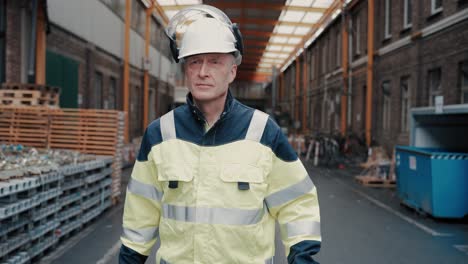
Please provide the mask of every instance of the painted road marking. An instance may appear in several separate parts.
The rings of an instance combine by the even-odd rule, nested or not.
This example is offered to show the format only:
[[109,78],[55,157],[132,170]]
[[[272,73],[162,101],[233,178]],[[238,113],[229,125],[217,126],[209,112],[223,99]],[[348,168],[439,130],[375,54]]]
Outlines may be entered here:
[[118,252],[121,246],[121,242],[119,239],[106,253],[100,260],[95,263],[98,264],[105,264],[109,263],[112,259]]
[[440,237],[445,237],[452,236],[452,234],[445,233],[441,233],[428,227],[423,224],[416,221],[415,220],[408,217],[386,205],[379,201],[360,191],[356,189],[351,187],[347,184],[337,179],[332,179],[335,181],[349,189],[365,198],[371,202],[378,206],[399,217],[405,221],[413,225],[427,233],[433,236]]
[[455,248],[464,253],[467,255],[468,255],[468,245],[454,245]]

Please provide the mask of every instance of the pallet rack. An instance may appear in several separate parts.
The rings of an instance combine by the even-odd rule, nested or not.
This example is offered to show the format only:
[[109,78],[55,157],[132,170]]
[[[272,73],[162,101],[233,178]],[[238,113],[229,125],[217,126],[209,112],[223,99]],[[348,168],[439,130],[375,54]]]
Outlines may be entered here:
[[15,178],[0,181],[0,264],[9,264],[34,263],[49,250],[53,250],[58,242],[65,240],[95,218],[112,205],[111,190],[113,168],[112,167],[113,158],[108,156],[96,156],[95,160],[63,166],[55,169],[45,168],[37,175],[29,173],[30,169],[25,168],[17,172]]
[[112,165],[113,171],[111,188],[113,203],[116,203],[121,193],[121,182],[122,152],[124,137],[123,133],[125,128],[126,116],[124,112],[112,110],[82,109],[53,109],[46,107],[22,107],[0,106],[0,137],[2,141],[8,144],[20,144],[39,148],[50,149],[66,149],[75,150],[83,153],[99,155],[113,156],[114,160]]

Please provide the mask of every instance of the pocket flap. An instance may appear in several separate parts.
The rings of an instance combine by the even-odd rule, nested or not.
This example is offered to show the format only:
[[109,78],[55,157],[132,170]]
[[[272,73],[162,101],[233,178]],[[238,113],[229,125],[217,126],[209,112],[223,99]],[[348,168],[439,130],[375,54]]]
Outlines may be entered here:
[[263,173],[262,169],[252,165],[240,164],[225,164],[222,169],[221,178],[224,182],[238,182],[259,183],[263,183],[264,181]]
[[189,166],[185,164],[173,164],[161,163],[163,164],[159,164],[158,169],[159,171],[158,176],[158,180],[161,181],[178,181],[189,182],[193,180],[193,172],[191,166]]

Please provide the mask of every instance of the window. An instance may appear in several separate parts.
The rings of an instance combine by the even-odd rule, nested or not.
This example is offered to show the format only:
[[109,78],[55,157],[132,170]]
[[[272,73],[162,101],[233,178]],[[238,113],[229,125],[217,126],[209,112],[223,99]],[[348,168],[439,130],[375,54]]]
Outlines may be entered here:
[[468,104],[468,61],[464,61],[466,62],[461,63],[460,71],[461,85],[461,103],[466,104]]
[[140,36],[144,36],[145,35],[146,15],[145,8],[143,7],[143,3],[140,1],[134,1],[133,3],[132,1],[131,14],[131,28],[137,32],[138,32]]
[[409,124],[409,118],[408,118],[410,106],[410,96],[409,81],[409,77],[403,77],[401,80],[400,86],[401,90],[401,132],[408,132]]
[[429,98],[429,105],[431,106],[435,105],[435,97],[442,94],[441,81],[441,70],[442,69],[439,68],[431,70],[428,73],[428,78]]
[[410,28],[412,25],[412,0],[404,0],[404,24],[403,24],[405,29],[408,28]]
[[316,53],[312,52],[310,66],[309,64],[310,74],[310,78],[311,80],[315,79],[315,71],[314,73],[315,65],[315,54]]
[[442,5],[443,7],[443,1],[441,0],[431,0],[431,14],[435,14],[441,12],[443,8]]
[[336,66],[339,67],[341,66],[341,56],[342,52],[341,37],[341,30],[338,30],[336,36]]
[[94,108],[99,109],[103,108],[102,107],[102,103],[103,95],[102,97],[103,89],[103,77],[102,73],[98,72],[95,73],[94,88]]
[[391,107],[391,85],[390,81],[385,81],[382,83],[383,97],[383,118],[382,116],[383,123],[383,127],[384,131],[388,131],[390,129],[390,125]]
[[385,0],[385,8],[384,17],[385,21],[384,26],[385,26],[384,31],[384,39],[392,38],[391,37],[391,1],[389,0]]
[[359,55],[360,53],[360,40],[361,32],[360,34],[361,29],[360,28],[361,26],[360,19],[359,15],[356,15],[354,23],[355,27],[355,33],[354,37],[355,41],[355,55]]
[[108,105],[107,109],[116,109],[116,87],[117,85],[116,78],[112,77],[111,76],[109,82],[109,86],[108,101]]
[[322,71],[320,72],[325,73],[326,71],[326,64],[327,54],[326,50],[327,52],[327,47],[325,39],[324,40],[322,48]]

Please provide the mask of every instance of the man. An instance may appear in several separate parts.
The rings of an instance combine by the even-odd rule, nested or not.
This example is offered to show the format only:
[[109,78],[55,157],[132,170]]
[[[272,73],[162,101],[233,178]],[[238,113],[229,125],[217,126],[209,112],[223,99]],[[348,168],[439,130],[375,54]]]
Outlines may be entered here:
[[242,40],[237,28],[220,10],[206,5],[200,5],[183,10],[173,17],[167,29],[175,59],[182,60],[189,91],[186,105],[178,107],[150,124],[144,134],[139,154],[128,186],[123,219],[122,247],[119,258],[121,264],[144,263],[158,236],[161,244],[156,257],[158,263],[182,264],[187,263],[214,264],[226,263],[259,264],[272,263],[274,252],[275,220],[279,222],[281,229],[281,237],[286,249],[289,264],[316,263],[311,256],[319,251],[321,242],[319,208],[316,190],[306,171],[277,124],[263,112],[249,108],[233,98],[228,89],[229,84],[235,79],[237,67],[241,62]]

